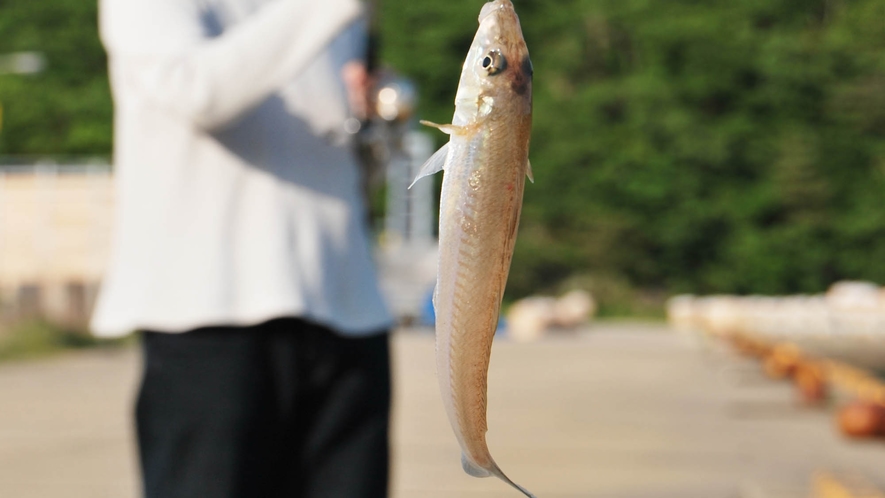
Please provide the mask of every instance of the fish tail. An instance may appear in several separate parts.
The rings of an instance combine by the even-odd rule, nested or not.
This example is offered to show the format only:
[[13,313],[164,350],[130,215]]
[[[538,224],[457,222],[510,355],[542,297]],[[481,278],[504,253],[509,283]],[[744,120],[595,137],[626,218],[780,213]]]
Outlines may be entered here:
[[527,498],[536,498],[536,496],[526,489],[513,481],[503,473],[503,472],[492,459],[490,468],[483,468],[471,461],[465,453],[462,453],[462,467],[467,474],[476,477],[488,477],[493,475],[510,485],[524,494]]
[[509,478],[495,465],[494,469],[492,472],[495,476],[509,484],[524,494],[527,498],[536,498],[536,496],[526,489],[513,481]]

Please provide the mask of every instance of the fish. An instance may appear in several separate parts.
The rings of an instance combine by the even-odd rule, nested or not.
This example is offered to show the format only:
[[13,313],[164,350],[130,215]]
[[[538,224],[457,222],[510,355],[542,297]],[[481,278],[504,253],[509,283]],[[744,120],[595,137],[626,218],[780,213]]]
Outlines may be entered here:
[[532,116],[532,91],[533,69],[518,17],[510,0],[495,0],[484,4],[479,15],[479,26],[463,65],[455,100],[455,109],[452,124],[421,123],[436,128],[450,136],[448,143],[431,156],[418,173],[415,181],[444,169],[440,204],[438,277],[433,299],[436,316],[436,352],[437,374],[447,416],[462,451],[462,468],[473,477],[496,476],[529,497],[534,495],[507,477],[493,459],[487,445],[487,378],[492,345],[516,239],[526,178],[534,182],[528,158]]

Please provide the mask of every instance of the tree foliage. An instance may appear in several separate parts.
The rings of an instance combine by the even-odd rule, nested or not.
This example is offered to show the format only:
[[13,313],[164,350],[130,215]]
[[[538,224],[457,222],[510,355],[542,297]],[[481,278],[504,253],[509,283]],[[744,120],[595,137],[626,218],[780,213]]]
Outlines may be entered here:
[[0,104],[3,108],[3,127],[0,131],[0,155],[109,155],[111,147],[112,107],[107,77],[106,57],[97,34],[97,0],[3,0],[0,18],[0,54],[21,51],[41,51],[47,59],[46,71],[31,75],[0,74]]
[[[576,277],[624,282],[635,287],[673,292],[787,293],[820,291],[837,278],[862,278],[885,282],[885,94],[885,3],[878,0],[563,0],[553,3],[537,0],[515,0],[535,68],[535,112],[531,155],[536,182],[527,186],[523,216],[511,278],[513,296],[553,289]],[[384,59],[419,82],[424,117],[441,123],[449,119],[460,66],[476,26],[479,1],[419,2],[384,0]]]

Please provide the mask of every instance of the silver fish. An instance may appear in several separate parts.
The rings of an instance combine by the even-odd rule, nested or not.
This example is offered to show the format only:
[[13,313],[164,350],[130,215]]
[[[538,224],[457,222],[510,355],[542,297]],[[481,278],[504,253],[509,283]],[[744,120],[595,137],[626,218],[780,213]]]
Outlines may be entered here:
[[455,101],[455,111],[452,124],[440,125],[424,122],[450,135],[450,141],[433,155],[423,167],[416,180],[444,169],[439,226],[439,262],[437,286],[434,295],[438,379],[449,421],[462,450],[462,466],[468,474],[479,477],[496,476],[530,497],[535,496],[508,478],[493,460],[486,443],[487,376],[492,344],[511,261],[521,209],[525,177],[533,178],[528,158],[532,111],[532,66],[517,15],[510,0],[495,0],[484,4],[479,16],[479,27],[463,66]]

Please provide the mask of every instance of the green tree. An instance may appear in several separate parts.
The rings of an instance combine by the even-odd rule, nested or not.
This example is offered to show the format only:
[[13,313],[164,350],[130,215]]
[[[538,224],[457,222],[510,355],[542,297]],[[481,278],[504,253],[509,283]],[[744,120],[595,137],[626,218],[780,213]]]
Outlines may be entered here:
[[109,155],[111,148],[112,108],[107,76],[106,57],[97,34],[97,6],[95,0],[5,0],[0,18],[0,54],[18,51],[37,51],[46,54],[47,66],[44,72],[32,75],[0,75],[0,103],[3,107],[3,128],[0,132],[0,155],[80,155],[84,154]]
[[[864,278],[885,282],[885,136],[885,4],[877,0],[752,0],[741,2],[721,0],[563,0],[553,4],[536,0],[515,1],[535,66],[535,116],[531,154],[536,183],[527,187],[523,220],[510,282],[511,296],[551,290],[580,275],[668,292],[814,292],[841,278]],[[417,80],[422,91],[422,116],[438,122],[449,118],[460,65],[474,31],[480,2],[457,0],[429,3],[389,0],[384,1],[384,59]]]
[[[878,0],[559,0],[515,0],[535,66],[535,116],[531,155],[536,183],[527,187],[523,219],[509,287],[510,297],[557,289],[577,280],[597,286],[602,299],[632,300],[631,288],[665,292],[818,292],[838,278],[863,278],[885,283],[885,130],[885,3]],[[0,75],[0,101],[4,108],[0,155],[110,154],[112,112],[104,53],[98,40],[95,0],[5,0],[0,18],[0,53],[26,50],[46,53],[48,70],[32,76]],[[442,123],[449,120],[461,65],[474,33],[481,0],[435,2],[381,1],[382,60],[414,79],[421,89],[421,117]]]

